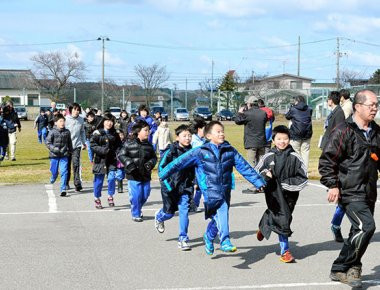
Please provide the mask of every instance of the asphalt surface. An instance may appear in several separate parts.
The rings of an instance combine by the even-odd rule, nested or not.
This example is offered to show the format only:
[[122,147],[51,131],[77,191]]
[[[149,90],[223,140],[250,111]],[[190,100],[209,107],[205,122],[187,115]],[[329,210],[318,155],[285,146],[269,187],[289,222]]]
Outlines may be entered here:
[[[317,183],[308,186],[302,191],[294,213],[292,228],[294,233],[290,240],[291,250],[297,263],[285,264],[279,261],[279,247],[277,235],[272,235],[270,239],[258,242],[255,235],[261,216],[265,209],[264,195],[242,194],[241,190],[248,186],[241,181],[233,192],[230,213],[231,240],[238,248],[237,252],[229,254],[221,252],[217,243],[214,256],[207,256],[204,251],[202,236],[207,225],[203,212],[190,215],[189,233],[192,251],[182,252],[177,248],[178,228],[178,216],[166,222],[166,231],[162,234],[157,233],[154,227],[154,212],[161,207],[159,183],[152,183],[151,195],[143,210],[145,222],[139,223],[131,221],[128,193],[115,194],[115,207],[96,210],[94,206],[91,184],[84,184],[84,190],[80,194],[70,191],[68,197],[59,197],[58,185],[17,185],[0,187],[1,202],[0,207],[0,289],[215,289],[280,289],[284,288],[301,289],[350,289],[345,285],[329,280],[330,268],[342,245],[333,241],[329,226],[335,207],[326,202],[326,190]],[[363,259],[363,274],[364,288],[380,288],[379,244],[380,234],[377,230]],[[350,224],[345,217],[341,231],[347,236]],[[379,220],[379,211],[375,211],[375,220]],[[106,190],[101,200],[106,204]]]

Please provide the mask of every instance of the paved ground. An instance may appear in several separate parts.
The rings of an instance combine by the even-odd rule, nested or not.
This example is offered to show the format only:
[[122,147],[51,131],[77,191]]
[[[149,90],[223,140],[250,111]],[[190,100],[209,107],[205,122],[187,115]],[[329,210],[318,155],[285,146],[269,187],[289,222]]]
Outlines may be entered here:
[[[328,225],[335,207],[326,203],[326,191],[317,183],[307,186],[302,193],[294,214],[291,248],[298,263],[286,264],[279,262],[279,248],[277,238],[274,234],[269,241],[257,242],[255,235],[258,223],[265,208],[264,195],[246,195],[239,193],[247,185],[239,182],[233,194],[230,223],[232,241],[238,248],[237,253],[227,254],[217,250],[211,258],[205,254],[201,237],[207,224],[202,213],[191,214],[189,232],[193,251],[181,252],[177,247],[178,217],[166,222],[165,234],[158,234],[154,228],[153,214],[161,205],[158,183],[153,183],[153,190],[144,211],[144,223],[136,223],[131,220],[127,193],[115,195],[116,207],[112,209],[95,210],[93,203],[91,184],[86,184],[83,192],[79,194],[70,191],[70,197],[60,198],[57,185],[29,185],[1,186],[0,223],[0,289],[170,289],[174,288],[197,289],[251,289],[262,288],[277,289],[286,288],[309,289],[348,289],[347,285],[331,282],[328,277],[331,264],[342,245],[332,241]],[[380,287],[379,245],[380,233],[376,232],[363,260],[363,274],[366,288]],[[343,221],[343,233],[348,234],[348,220]],[[379,210],[375,218],[379,221]]]

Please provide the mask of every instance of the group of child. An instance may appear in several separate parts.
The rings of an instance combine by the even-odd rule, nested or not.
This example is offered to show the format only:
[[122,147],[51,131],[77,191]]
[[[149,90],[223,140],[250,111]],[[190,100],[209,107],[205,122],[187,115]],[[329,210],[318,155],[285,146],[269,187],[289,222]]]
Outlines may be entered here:
[[[230,240],[229,227],[229,210],[231,198],[231,191],[234,187],[233,167],[258,189],[264,189],[268,209],[264,213],[259,225],[257,240],[268,239],[272,231],[279,235],[281,252],[280,260],[287,263],[295,261],[289,250],[288,238],[292,233],[290,226],[292,219],[292,214],[300,192],[307,183],[307,173],[301,157],[290,147],[289,130],[284,126],[278,126],[273,129],[273,147],[254,168],[225,140],[224,125],[217,121],[211,121],[207,124],[202,120],[196,119],[189,125],[180,125],[175,129],[176,141],[172,143],[172,137],[167,123],[161,120],[159,124],[149,116],[149,109],[140,106],[138,115],[128,123],[126,113],[122,112],[119,125],[110,113],[105,113],[100,123],[95,122],[95,116],[91,113],[87,113],[86,136],[91,152],[90,160],[93,164],[95,207],[102,209],[100,198],[105,175],[108,181],[108,205],[114,207],[115,180],[122,181],[125,174],[128,181],[128,190],[131,207],[132,221],[143,222],[142,209],[150,194],[150,184],[152,171],[157,162],[156,148],[159,152],[160,160],[158,167],[158,174],[160,179],[163,207],[155,213],[155,228],[160,234],[165,232],[165,222],[173,217],[176,211],[179,211],[179,229],[178,247],[185,251],[190,250],[188,231],[190,205],[192,200],[198,207],[202,195],[204,202],[205,219],[211,219],[203,236],[206,253],[211,256],[214,252],[214,241],[219,235],[220,249],[225,252],[233,252],[237,250]],[[55,117],[55,126],[48,135],[46,143],[50,151],[51,166],[65,166],[65,160],[72,149],[70,135],[65,126],[64,115],[58,114]],[[61,191],[65,193],[64,188],[65,180],[61,181]],[[53,175],[51,180],[52,184],[58,176]]]

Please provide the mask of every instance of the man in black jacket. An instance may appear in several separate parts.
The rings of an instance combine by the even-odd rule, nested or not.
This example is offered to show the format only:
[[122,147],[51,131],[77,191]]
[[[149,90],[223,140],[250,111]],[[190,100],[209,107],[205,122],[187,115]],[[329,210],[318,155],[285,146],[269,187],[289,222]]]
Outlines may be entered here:
[[14,108],[13,103],[12,101],[8,101],[5,105],[9,107],[9,114],[5,115],[4,118],[9,121],[13,123],[14,126],[10,126],[12,127],[8,129],[9,142],[9,146],[7,148],[7,156],[11,158],[12,161],[16,161],[16,155],[15,157],[16,151],[16,145],[17,141],[16,130],[18,127],[18,131],[21,132],[21,124],[17,113]]
[[332,280],[346,283],[353,287],[361,287],[361,259],[375,231],[375,222],[373,217],[375,204],[377,197],[377,186],[380,152],[380,128],[374,121],[379,105],[376,94],[368,89],[356,92],[353,104],[354,114],[344,122],[338,125],[336,129],[332,132],[320,158],[319,165],[319,172],[321,176],[321,183],[328,188],[328,202],[338,202],[345,212],[351,223],[350,233],[338,257],[333,263],[330,276]]
[[312,135],[312,110],[306,103],[305,99],[302,95],[298,95],[300,96],[295,97],[295,104],[290,108],[289,112],[285,115],[286,119],[291,121],[290,131],[291,145],[296,152],[301,156],[305,164],[306,168],[308,168],[309,155],[310,149],[310,143]]
[[[247,161],[252,165],[250,166],[255,167],[259,160],[265,153],[265,147],[267,143],[266,138],[265,129],[266,123],[268,120],[266,112],[265,112],[259,108],[258,101],[257,97],[253,96],[248,99],[247,105],[249,106],[247,111],[245,107],[241,107],[235,119],[235,123],[238,125],[244,125],[244,147],[247,151]],[[243,193],[252,193],[257,190],[254,188],[250,188],[243,190]]]

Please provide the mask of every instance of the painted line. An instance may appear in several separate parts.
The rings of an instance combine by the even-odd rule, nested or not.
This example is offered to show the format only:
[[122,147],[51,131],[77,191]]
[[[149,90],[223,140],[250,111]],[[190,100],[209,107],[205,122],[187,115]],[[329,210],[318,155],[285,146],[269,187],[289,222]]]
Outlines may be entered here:
[[49,211],[47,212],[52,213],[57,213],[57,205],[56,198],[54,193],[53,186],[52,184],[46,184],[45,187],[48,197],[48,201]]
[[[226,286],[204,287],[179,288],[146,288],[140,290],[175,290],[213,290],[234,289],[256,289],[289,288],[302,287],[321,286],[319,287],[328,286],[337,286],[342,285],[342,286],[346,285],[339,282],[311,282],[309,283],[294,283],[272,284],[254,285]],[[380,280],[368,280],[366,281],[362,281],[362,283],[367,284],[376,285],[380,285]]]
[[321,188],[327,190],[328,188],[323,185],[309,182],[308,181],[307,185],[316,187]]

